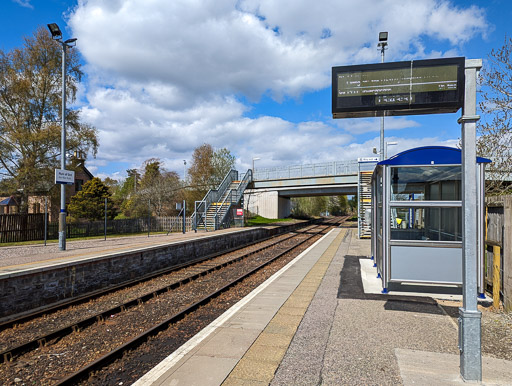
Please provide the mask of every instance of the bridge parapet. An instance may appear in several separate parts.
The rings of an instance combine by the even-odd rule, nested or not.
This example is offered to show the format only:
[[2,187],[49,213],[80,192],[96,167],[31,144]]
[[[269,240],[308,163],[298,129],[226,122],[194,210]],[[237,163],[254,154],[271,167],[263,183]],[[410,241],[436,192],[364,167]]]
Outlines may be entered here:
[[371,167],[372,171],[375,164],[369,165],[357,162],[359,160],[348,160],[346,161],[336,161],[323,163],[296,165],[281,167],[254,169],[254,180],[262,181],[265,180],[274,180],[298,178],[320,177],[331,176],[354,175],[361,171]]

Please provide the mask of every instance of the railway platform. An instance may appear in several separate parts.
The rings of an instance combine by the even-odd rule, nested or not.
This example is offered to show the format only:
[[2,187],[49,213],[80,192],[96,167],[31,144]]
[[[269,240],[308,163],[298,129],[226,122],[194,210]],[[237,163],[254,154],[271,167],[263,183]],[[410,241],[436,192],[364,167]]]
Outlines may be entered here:
[[[390,384],[421,385],[452,385],[464,383],[459,375],[459,357],[457,345],[457,327],[454,321],[434,299],[436,295],[423,297],[418,294],[381,294],[376,291],[369,262],[370,241],[358,239],[355,229],[335,228],[221,316],[200,333],[137,381],[135,385],[293,385]],[[483,385],[512,385],[512,361],[483,356]]]
[[245,228],[228,228],[212,232],[206,232],[202,231],[196,232],[160,234],[129,236],[108,238],[105,240],[100,238],[95,239],[75,241],[71,239],[67,241],[66,250],[60,251],[57,242],[50,242],[46,245],[40,244],[0,247],[0,277],[16,272],[40,269],[60,264],[71,264],[90,259],[98,259],[111,254],[119,254],[149,248],[197,239],[210,237],[228,233],[241,232]]

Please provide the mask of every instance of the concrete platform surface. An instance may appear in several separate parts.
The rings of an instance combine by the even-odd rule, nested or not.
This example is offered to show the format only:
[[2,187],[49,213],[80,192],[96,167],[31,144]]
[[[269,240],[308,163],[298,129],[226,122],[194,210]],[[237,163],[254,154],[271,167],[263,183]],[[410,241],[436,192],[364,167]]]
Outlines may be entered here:
[[[441,386],[466,384],[459,374],[459,355],[428,352],[413,350],[396,349],[395,352],[399,365],[401,375],[404,385],[415,385],[424,386],[437,385]],[[482,385],[495,385],[512,384],[512,363],[509,361],[484,356],[482,359]]]
[[[336,228],[273,276],[140,379],[134,385],[357,385],[362,384],[397,385],[447,385],[463,383],[459,375],[458,334],[457,327],[431,297],[384,295],[364,292],[363,281],[365,274],[360,261],[367,259],[370,252],[370,241],[358,239],[356,230]],[[485,385],[512,385],[512,362],[483,357],[483,377]]]

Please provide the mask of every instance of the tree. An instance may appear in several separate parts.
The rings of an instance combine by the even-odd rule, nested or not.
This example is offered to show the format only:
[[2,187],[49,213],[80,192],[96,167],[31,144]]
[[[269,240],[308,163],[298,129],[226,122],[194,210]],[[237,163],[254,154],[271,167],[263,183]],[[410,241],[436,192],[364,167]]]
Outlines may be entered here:
[[141,165],[142,174],[136,169],[132,169],[126,170],[129,176],[125,181],[119,191],[119,198],[122,202],[121,207],[123,214],[127,217],[138,217],[147,216],[150,204],[150,211],[157,216],[172,215],[176,214],[175,203],[183,199],[182,185],[179,176],[176,172],[166,170],[160,160],[156,158],[150,158]]
[[117,214],[117,209],[110,199],[111,195],[109,189],[97,176],[83,184],[83,189],[73,196],[68,207],[70,215],[78,219],[100,220],[104,218],[105,198],[107,198],[111,203],[107,208],[107,219],[113,219]]
[[192,162],[188,172],[189,182],[190,188],[187,192],[187,200],[190,202],[201,200],[210,189],[216,189],[220,184],[230,170],[234,168],[236,158],[232,155],[228,149],[224,148],[214,150],[212,146],[208,144],[203,144],[195,149],[192,158]]
[[314,216],[320,216],[322,212],[326,212],[328,201],[327,197],[323,196],[318,196],[316,197],[304,197],[292,198],[292,216],[300,218],[308,218]]
[[498,194],[510,189],[509,184],[503,181],[509,181],[512,174],[512,54],[512,39],[506,37],[504,45],[500,48],[491,50],[486,64],[481,73],[480,79],[482,87],[481,92],[482,100],[479,105],[483,119],[479,122],[478,129],[480,136],[477,143],[478,154],[490,158],[493,163],[486,168],[486,193],[493,194]]
[[211,162],[213,169],[212,180],[212,184],[216,187],[221,184],[223,180],[229,171],[234,168],[236,157],[231,154],[227,148],[222,148],[215,151],[212,158]]
[[[41,185],[47,186],[53,179],[53,170],[59,166],[61,128],[60,124],[61,104],[61,46],[52,40],[47,31],[42,27],[37,29],[32,37],[25,38],[24,46],[8,52],[0,51],[0,176],[8,182],[10,191],[23,190],[24,203],[28,194],[42,190]],[[66,114],[67,128],[67,140],[66,149],[70,151],[76,150],[87,154],[90,150],[95,155],[98,145],[96,128],[80,122],[79,110],[67,110]],[[74,101],[82,74],[77,52],[69,49],[66,83],[67,97],[70,102]]]
[[208,144],[204,144],[194,149],[192,157],[192,163],[188,170],[188,175],[192,188],[197,191],[206,193],[209,189],[214,188],[211,183],[211,177],[213,174],[214,170],[212,162],[214,151],[212,146]]
[[181,185],[179,175],[173,171],[168,171],[162,166],[162,162],[158,159],[152,158],[145,161],[143,165],[144,169],[144,174],[141,179],[140,188],[138,198],[143,204],[150,203],[152,211],[158,216],[162,216],[176,211],[174,205],[177,200],[181,189]]
[[349,206],[346,196],[329,196],[327,202],[327,209],[330,214],[336,216],[343,215],[347,214]]

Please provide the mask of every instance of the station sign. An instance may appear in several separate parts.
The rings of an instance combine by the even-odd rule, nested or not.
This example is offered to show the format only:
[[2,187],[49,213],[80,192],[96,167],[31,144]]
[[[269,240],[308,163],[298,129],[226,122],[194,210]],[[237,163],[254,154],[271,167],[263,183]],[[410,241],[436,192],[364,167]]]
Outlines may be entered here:
[[379,157],[360,157],[356,160],[359,162],[377,162],[379,161]]
[[55,184],[62,184],[73,185],[75,180],[75,172],[73,171],[62,169],[55,169]]
[[332,110],[333,118],[348,118],[411,115],[456,112],[463,106],[464,96],[464,77],[465,57],[460,57],[451,58],[420,60],[334,67],[332,69]]
[[236,209],[236,215],[239,216],[243,216],[244,212],[243,214],[243,209]]

